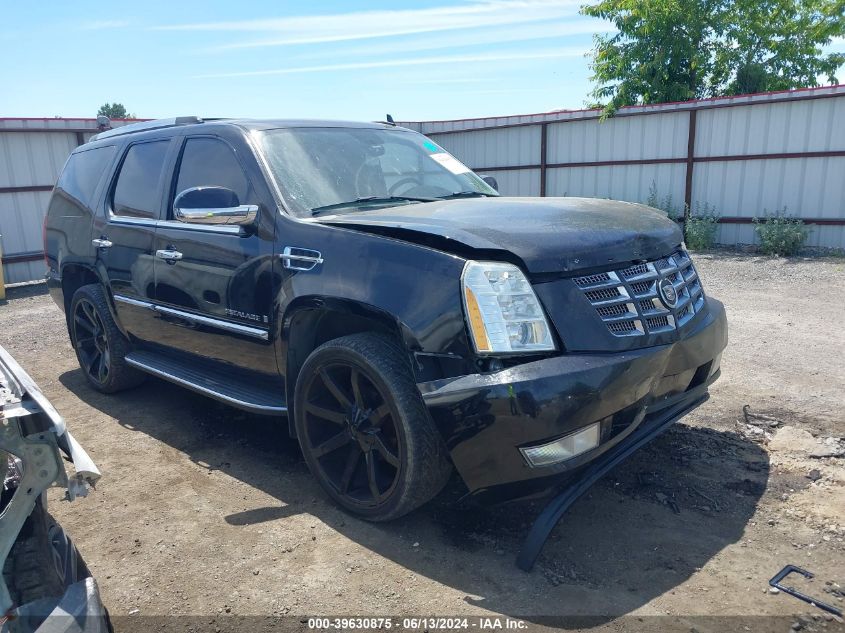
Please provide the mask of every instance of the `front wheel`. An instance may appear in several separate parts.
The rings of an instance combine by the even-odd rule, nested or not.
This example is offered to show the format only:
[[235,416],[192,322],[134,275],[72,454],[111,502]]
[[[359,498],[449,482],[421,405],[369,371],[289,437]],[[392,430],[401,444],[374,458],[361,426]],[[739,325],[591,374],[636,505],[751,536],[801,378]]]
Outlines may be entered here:
[[323,344],[308,357],[298,377],[295,392],[295,426],[304,457],[311,471],[328,494],[343,508],[368,520],[385,521],[404,515],[434,497],[445,485],[451,470],[444,445],[421,398],[405,355],[392,340],[377,334],[363,333],[343,337]]

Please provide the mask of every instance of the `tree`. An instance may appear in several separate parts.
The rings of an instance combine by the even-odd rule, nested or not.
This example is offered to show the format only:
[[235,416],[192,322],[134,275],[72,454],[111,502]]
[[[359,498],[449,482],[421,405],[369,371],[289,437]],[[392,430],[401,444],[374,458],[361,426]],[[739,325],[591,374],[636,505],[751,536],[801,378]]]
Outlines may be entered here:
[[768,78],[768,74],[765,68],[762,64],[752,62],[741,66],[737,69],[735,77],[728,87],[727,92],[732,95],[749,94],[763,92],[767,90]]
[[110,104],[108,102],[100,106],[96,116],[106,116],[112,119],[116,119],[135,118],[134,115],[129,114],[123,104],[115,102]]
[[845,54],[823,53],[822,48],[835,37],[845,35],[845,0],[600,0],[597,4],[583,6],[582,14],[611,21],[617,33],[595,36],[591,67],[596,85],[593,94],[609,115],[623,105],[658,103],[765,90],[777,90],[819,85],[819,77],[835,84],[837,71],[845,62]]

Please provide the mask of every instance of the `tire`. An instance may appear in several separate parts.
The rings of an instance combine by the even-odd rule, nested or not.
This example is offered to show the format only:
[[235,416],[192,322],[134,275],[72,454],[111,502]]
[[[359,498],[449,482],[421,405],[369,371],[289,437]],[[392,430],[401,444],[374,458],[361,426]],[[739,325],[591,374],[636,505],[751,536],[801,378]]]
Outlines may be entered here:
[[89,384],[95,389],[103,393],[113,393],[136,386],[144,380],[145,374],[128,365],[124,359],[131,349],[129,342],[119,330],[112,316],[104,289],[98,284],[90,284],[79,288],[74,294],[71,302],[68,323],[71,341],[77,356],[79,364]]
[[362,333],[336,339],[319,346],[306,360],[297,379],[294,400],[294,422],[305,461],[321,486],[335,502],[349,512],[371,521],[388,521],[406,514],[430,500],[445,486],[451,472],[446,448],[420,396],[405,352],[392,339],[373,333]]
[[3,575],[14,605],[19,606],[43,598],[61,596],[65,590],[65,576],[51,543],[50,534],[58,525],[46,509],[40,497],[32,512],[25,522],[4,564]]

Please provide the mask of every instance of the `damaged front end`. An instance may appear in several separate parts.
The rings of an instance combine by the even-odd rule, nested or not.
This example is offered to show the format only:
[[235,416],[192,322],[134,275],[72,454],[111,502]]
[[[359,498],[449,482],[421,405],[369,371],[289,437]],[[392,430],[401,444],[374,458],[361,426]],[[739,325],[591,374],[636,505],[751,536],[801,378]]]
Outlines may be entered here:
[[[63,420],[30,377],[4,348],[0,345],[0,474],[4,474],[0,502],[0,567],[4,568],[0,581],[0,630],[18,632],[40,631],[42,626],[50,626],[51,631],[78,631],[88,633],[108,630],[108,619],[95,582],[64,532],[46,512],[44,491],[52,486],[65,488],[67,501],[86,494],[101,476],[97,467],[67,429]],[[62,456],[73,464],[74,472],[69,476]]]

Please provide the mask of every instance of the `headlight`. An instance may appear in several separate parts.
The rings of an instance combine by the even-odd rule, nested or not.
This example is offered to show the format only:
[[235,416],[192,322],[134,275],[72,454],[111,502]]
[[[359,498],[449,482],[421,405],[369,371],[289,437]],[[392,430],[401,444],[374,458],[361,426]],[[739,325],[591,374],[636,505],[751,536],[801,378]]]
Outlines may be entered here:
[[463,299],[470,332],[477,352],[484,354],[552,351],[556,349],[548,322],[542,308],[530,284],[518,267],[504,263],[467,261],[462,275]]

